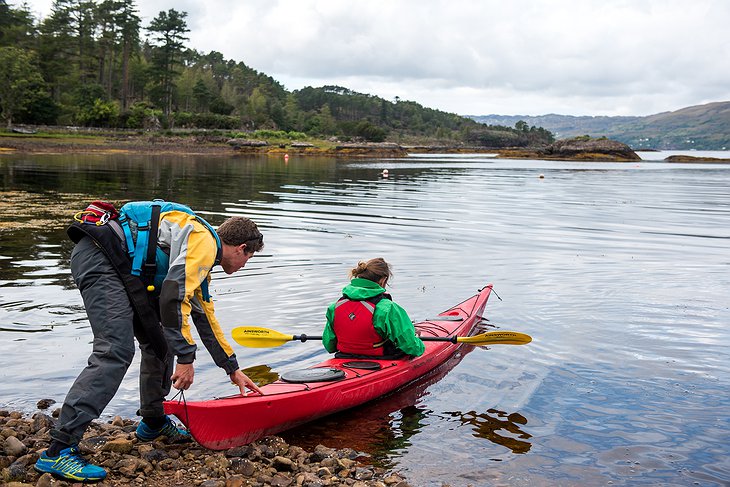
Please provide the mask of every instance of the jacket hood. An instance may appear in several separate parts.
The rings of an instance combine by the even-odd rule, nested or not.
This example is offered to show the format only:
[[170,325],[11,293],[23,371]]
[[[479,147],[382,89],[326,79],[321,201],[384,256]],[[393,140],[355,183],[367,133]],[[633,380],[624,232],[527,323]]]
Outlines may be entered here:
[[342,291],[347,298],[354,300],[367,300],[385,292],[385,289],[376,283],[367,279],[359,278],[354,278]]

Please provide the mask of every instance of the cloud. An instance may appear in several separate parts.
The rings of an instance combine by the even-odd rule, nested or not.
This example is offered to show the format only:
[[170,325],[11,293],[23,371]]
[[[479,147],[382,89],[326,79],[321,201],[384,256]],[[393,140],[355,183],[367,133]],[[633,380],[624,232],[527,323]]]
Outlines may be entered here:
[[147,24],[159,11],[171,8],[188,12],[190,46],[204,52],[214,50],[281,80],[288,89],[335,84],[388,98],[397,96],[443,110],[466,114],[540,114],[549,112],[600,115],[644,115],[712,101],[730,100],[730,43],[723,41],[730,19],[730,2],[719,0],[525,0],[515,3],[494,0],[366,1],[316,0],[209,0],[205,2],[156,0],[139,5]]

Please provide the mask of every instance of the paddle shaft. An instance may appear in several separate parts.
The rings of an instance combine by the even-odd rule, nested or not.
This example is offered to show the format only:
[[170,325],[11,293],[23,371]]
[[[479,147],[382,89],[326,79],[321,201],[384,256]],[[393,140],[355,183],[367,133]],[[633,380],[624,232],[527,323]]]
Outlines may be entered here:
[[293,341],[298,341],[305,342],[309,340],[322,340],[323,336],[319,336],[303,334],[301,335],[293,335],[291,339]]
[[423,341],[438,341],[445,342],[443,341],[450,342],[456,344],[457,342],[457,336],[449,337],[445,337],[425,336],[419,336],[419,338]]
[[[419,338],[423,341],[435,341],[457,343],[457,336],[449,337],[420,336]],[[303,334],[301,335],[293,335],[291,339],[293,341],[299,341],[304,342],[310,340],[320,340],[324,337],[320,336],[316,336],[312,335]]]

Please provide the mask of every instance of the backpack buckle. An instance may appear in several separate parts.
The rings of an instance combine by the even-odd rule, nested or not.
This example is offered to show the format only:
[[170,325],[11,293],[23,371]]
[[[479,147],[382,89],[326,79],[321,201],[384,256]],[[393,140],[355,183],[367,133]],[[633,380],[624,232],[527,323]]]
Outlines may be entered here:
[[110,212],[106,212],[100,217],[98,222],[96,222],[96,225],[99,226],[106,224],[111,218],[111,214]]

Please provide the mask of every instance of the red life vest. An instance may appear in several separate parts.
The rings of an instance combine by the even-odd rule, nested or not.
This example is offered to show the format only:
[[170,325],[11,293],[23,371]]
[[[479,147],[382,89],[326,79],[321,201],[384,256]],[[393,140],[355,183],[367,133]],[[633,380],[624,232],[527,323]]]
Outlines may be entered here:
[[371,356],[382,356],[386,353],[383,345],[384,339],[376,331],[373,324],[373,314],[377,303],[382,295],[376,297],[373,302],[369,300],[361,301],[351,300],[344,295],[335,305],[333,326],[337,341],[338,351],[345,354]]

